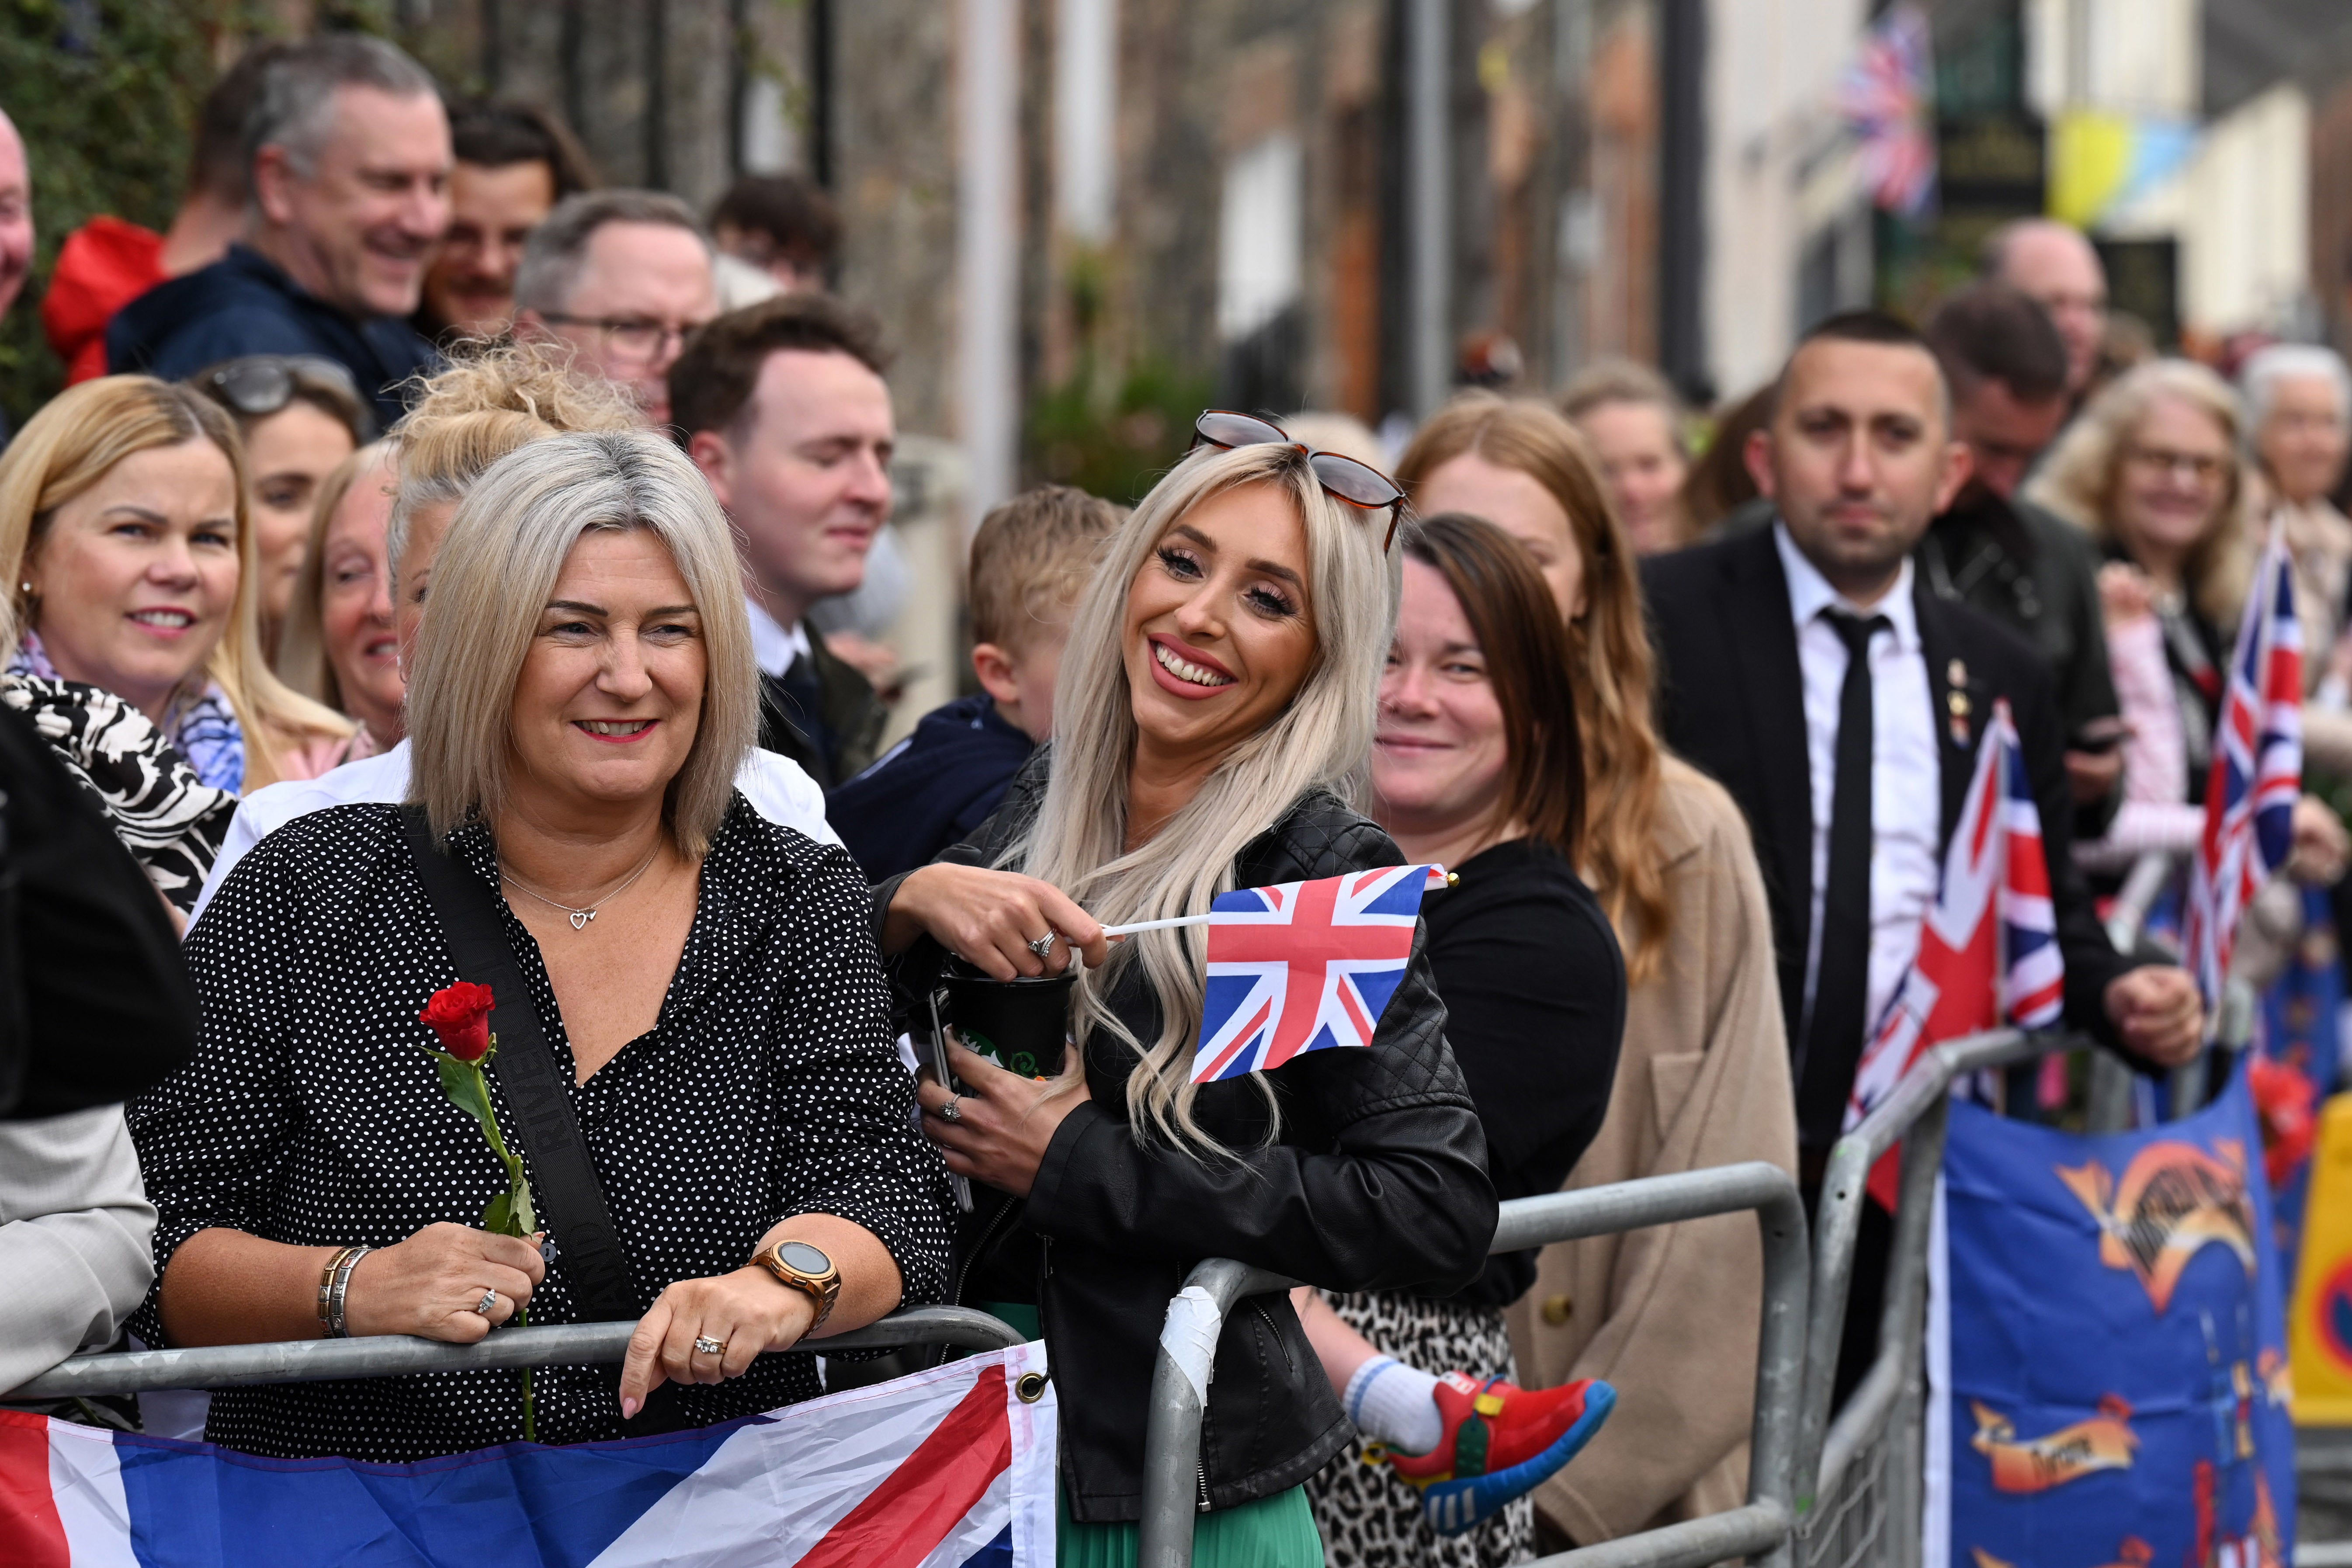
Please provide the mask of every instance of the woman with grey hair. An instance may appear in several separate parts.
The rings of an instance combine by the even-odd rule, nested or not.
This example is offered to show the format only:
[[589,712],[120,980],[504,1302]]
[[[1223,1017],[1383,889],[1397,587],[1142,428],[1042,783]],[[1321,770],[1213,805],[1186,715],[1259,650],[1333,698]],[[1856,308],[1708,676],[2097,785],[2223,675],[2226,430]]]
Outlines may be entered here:
[[2346,685],[2352,677],[2352,646],[2344,643],[2347,587],[2352,587],[2352,524],[2331,500],[2352,449],[2352,374],[2334,351],[2318,345],[2282,344],[2260,350],[2244,365],[2239,382],[2249,410],[2250,447],[2262,485],[2263,511],[2282,525],[2295,568],[2296,610],[2305,630],[2305,690],[2316,691],[2332,673],[2325,721],[2306,728],[2306,744],[2335,771],[2352,771],[2352,721],[2341,717]]
[[[1365,1047],[1306,1050],[1265,1071],[1193,1081],[1207,984],[1200,928],[1148,930],[1111,949],[1098,924],[1203,914],[1218,893],[1402,864],[1394,842],[1359,811],[1399,593],[1395,486],[1353,459],[1310,454],[1263,422],[1212,413],[1200,421],[1203,445],[1161,480],[1114,535],[1074,620],[1057,685],[1055,742],[1038,752],[971,843],[875,889],[883,946],[918,995],[950,952],[1000,980],[1059,972],[1082,951],[1068,1024],[1076,1045],[1059,1076],[1035,1079],[958,1049],[954,1084],[924,1083],[925,1129],[977,1191],[960,1251],[961,1299],[1043,1321],[1064,1422],[1061,1563],[1102,1568],[1136,1562],[1148,1394],[1166,1304],[1200,1258],[1225,1256],[1333,1289],[1456,1289],[1481,1268],[1496,1213],[1477,1113],[1452,1053],[1420,936]],[[1352,1430],[1286,1294],[1269,1293],[1228,1316],[1219,1339],[1201,1458],[1196,1563],[1318,1568],[1324,1557],[1302,1482],[1346,1447]],[[1518,1424],[1498,1394],[1495,1426],[1514,1436]]]
[[[863,879],[844,853],[760,818],[730,784],[756,728],[756,676],[730,532],[699,475],[671,444],[646,431],[552,435],[502,458],[467,495],[440,545],[406,690],[412,755],[408,806],[357,803],[301,816],[259,844],[226,880],[186,951],[204,1014],[196,1060],[136,1105],[131,1122],[158,1210],[158,1285],[136,1321],[149,1343],[191,1345],[392,1332],[472,1343],[527,1306],[535,1323],[638,1318],[620,1386],[596,1367],[540,1369],[533,1392],[539,1439],[564,1444],[736,1418],[816,1394],[810,1358],[772,1353],[939,1294],[946,1267],[948,1194],[940,1158],[915,1134],[913,1090],[892,1047]],[[214,1399],[206,1436],[248,1452],[405,1461],[513,1440],[524,1428],[521,1373],[487,1371],[226,1391]],[[475,1226],[507,1178],[479,1129],[444,1100],[420,1010],[454,980],[499,977],[492,1100],[506,1140],[529,1162],[560,1246],[554,1253]],[[569,1168],[574,1196],[599,1199],[610,1224],[583,1228],[597,1204],[547,1202]]]

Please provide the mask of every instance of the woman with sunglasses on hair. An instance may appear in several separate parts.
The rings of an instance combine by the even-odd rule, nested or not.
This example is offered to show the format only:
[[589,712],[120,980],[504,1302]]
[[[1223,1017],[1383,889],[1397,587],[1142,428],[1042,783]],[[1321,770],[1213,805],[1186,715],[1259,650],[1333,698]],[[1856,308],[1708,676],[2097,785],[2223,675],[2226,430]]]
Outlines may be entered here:
[[[1545,583],[1517,542],[1484,520],[1452,513],[1423,521],[1406,545],[1402,609],[1381,685],[1371,775],[1373,812],[1410,862],[1444,864],[1454,879],[1424,902],[1429,962],[1447,1015],[1446,1034],[1478,1107],[1495,1190],[1505,1200],[1556,1192],[1603,1122],[1624,1019],[1624,970],[1606,915],[1575,870],[1583,832],[1584,779],[1568,640]],[[1561,1468],[1607,1417],[1614,1390],[1584,1381],[1538,1392],[1519,1391],[1504,1311],[1536,1279],[1533,1251],[1491,1258],[1472,1284],[1449,1295],[1392,1291],[1294,1297],[1311,1342],[1366,1442],[1357,1458],[1328,1467],[1309,1484],[1331,1568],[1403,1562],[1465,1568],[1528,1561],[1536,1552],[1534,1512],[1524,1495]],[[1398,1485],[1474,1471],[1464,1440],[1476,1394],[1501,1394],[1505,1416],[1531,1424],[1536,1461],[1493,1479],[1465,1532],[1439,1503],[1444,1489]]]
[[[1393,842],[1355,809],[1375,727],[1374,693],[1394,617],[1399,568],[1390,538],[1402,496],[1381,475],[1349,459],[1309,454],[1265,424],[1211,415],[1190,453],[1115,531],[1074,621],[1057,683],[1055,731],[971,842],[875,889],[879,943],[910,997],[924,995],[947,951],[999,979],[1060,972],[1083,952],[1070,1024],[1076,1046],[1059,1078],[1031,1080],[957,1048],[954,1084],[923,1083],[924,1128],[976,1192],[959,1249],[959,1300],[1038,1318],[1052,1357],[1063,1426],[1059,1562],[1097,1568],[1136,1562],[1149,1391],[1167,1305],[1199,1260],[1222,1256],[1337,1289],[1457,1289],[1481,1269],[1496,1214],[1481,1132],[1419,944],[1365,1047],[1305,1051],[1271,1071],[1196,1085],[1191,1077],[1204,1000],[1204,932],[1197,926],[1145,931],[1112,946],[1101,924],[1203,914],[1219,892],[1402,864]],[[1319,1568],[1323,1552],[1301,1483],[1344,1448],[1353,1432],[1284,1292],[1237,1304],[1220,1334],[1200,1454],[1197,1565]]]
[[304,563],[316,497],[330,474],[356,450],[372,423],[343,365],[314,356],[254,355],[218,363],[189,378],[188,384],[230,411],[247,451],[247,516],[255,535],[257,560],[257,599],[263,650],[275,662]]
[[[1604,1119],[1565,1183],[1570,1190],[1757,1159],[1796,1171],[1794,1105],[1763,883],[1744,817],[1724,789],[1663,749],[1651,721],[1652,660],[1631,547],[1582,437],[1547,404],[1474,392],[1455,398],[1423,425],[1400,461],[1400,478],[1422,512],[1473,511],[1521,542],[1545,577],[1566,630],[1585,790],[1579,871],[1613,922],[1629,980],[1622,1039]],[[1580,1458],[1534,1492],[1540,1547],[1557,1551],[1738,1506],[1745,1496],[1756,1340],[1750,1331],[1762,1304],[1762,1257],[1752,1221],[1726,1215],[1545,1247],[1533,1286],[1507,1311],[1517,1372],[1533,1387],[1605,1378],[1618,1394],[1618,1411]]]

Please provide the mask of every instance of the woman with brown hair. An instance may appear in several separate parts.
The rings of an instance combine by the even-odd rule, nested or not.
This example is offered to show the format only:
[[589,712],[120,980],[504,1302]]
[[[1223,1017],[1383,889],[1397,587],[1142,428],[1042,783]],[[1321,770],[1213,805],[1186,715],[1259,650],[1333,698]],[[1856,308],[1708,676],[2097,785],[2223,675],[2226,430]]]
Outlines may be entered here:
[[[1623,1038],[1605,1120],[1566,1182],[1570,1189],[1755,1159],[1795,1169],[1794,1111],[1767,905],[1748,827],[1727,794],[1661,747],[1652,724],[1651,657],[1633,559],[1582,439],[1558,412],[1538,402],[1468,393],[1438,411],[1405,452],[1398,476],[1421,510],[1475,510],[1530,548],[1566,620],[1586,799],[1579,869],[1609,915],[1623,949],[1629,987]],[[1761,1304],[1761,1257],[1752,1226],[1737,1215],[1547,1247],[1534,1285],[1509,1313],[1517,1364],[1532,1387],[1594,1377],[1614,1385],[1623,1407],[1575,1465],[1538,1489],[1535,1507],[1550,1531],[1584,1544],[1737,1505],[1744,1496],[1754,1341],[1723,1325],[1753,1322]]]
[[[1485,1129],[1489,1178],[1502,1199],[1556,1192],[1603,1121],[1624,1016],[1624,972],[1608,921],[1576,871],[1585,791],[1566,637],[1546,585],[1521,548],[1493,523],[1456,513],[1427,520],[1406,543],[1401,609],[1381,682],[1371,773],[1372,812],[1409,863],[1443,864],[1453,876],[1423,903],[1428,959],[1446,1013],[1445,1031]],[[1526,1431],[1507,1466],[1486,1455],[1486,1485],[1474,1510],[1454,1508],[1437,1489],[1416,1496],[1365,1463],[1326,1468],[1309,1485],[1329,1564],[1411,1562],[1465,1568],[1525,1561],[1535,1549],[1534,1513],[1525,1495],[1568,1463],[1606,1419],[1614,1394],[1586,1384],[1531,1393],[1518,1389],[1504,1310],[1536,1278],[1533,1252],[1489,1258],[1478,1278],[1454,1292],[1294,1293],[1308,1339],[1376,1460],[1383,1456],[1408,1484],[1477,1472],[1462,1443],[1475,1396],[1494,1394]]]

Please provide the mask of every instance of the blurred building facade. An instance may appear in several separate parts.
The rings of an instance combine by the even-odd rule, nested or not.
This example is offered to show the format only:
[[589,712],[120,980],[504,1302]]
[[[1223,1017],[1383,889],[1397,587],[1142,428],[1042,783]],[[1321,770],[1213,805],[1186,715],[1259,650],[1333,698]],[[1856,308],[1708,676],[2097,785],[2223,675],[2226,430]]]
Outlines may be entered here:
[[1739,395],[1768,376],[1809,320],[1873,300],[1917,312],[1970,271],[1984,235],[2004,219],[2048,209],[2084,224],[2108,256],[2118,301],[2162,341],[2208,349],[2242,333],[2344,337],[2352,326],[2352,10],[2338,0],[1910,0],[1932,40],[1919,88],[1941,176],[1936,204],[1913,216],[1879,211],[1848,99],[1868,37],[1900,8],[1882,0],[397,0],[394,28],[451,79],[538,99],[567,111],[611,179],[667,186],[706,206],[738,172],[805,171],[834,189],[848,224],[840,289],[881,311],[901,353],[895,381],[906,426],[961,447],[971,511],[1027,479],[1055,477],[1131,496],[1181,450],[1190,413],[1206,402],[1265,410],[1337,408],[1376,425],[1412,416],[1458,373],[1541,391],[1603,353],[1656,362],[1700,402]]

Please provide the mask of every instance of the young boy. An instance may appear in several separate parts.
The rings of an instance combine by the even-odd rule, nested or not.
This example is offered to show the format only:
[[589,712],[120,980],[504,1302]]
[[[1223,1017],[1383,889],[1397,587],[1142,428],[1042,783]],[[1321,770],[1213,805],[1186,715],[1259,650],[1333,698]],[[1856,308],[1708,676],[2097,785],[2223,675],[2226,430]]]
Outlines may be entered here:
[[990,511],[971,542],[968,589],[973,636],[972,665],[982,693],[948,702],[922,718],[913,733],[828,795],[826,819],[869,877],[877,881],[922,865],[979,826],[994,809],[1032,750],[1050,736],[1055,677],[1075,605],[1083,590],[1096,549],[1118,524],[1123,510],[1074,488],[1045,484],[1024,492]]

